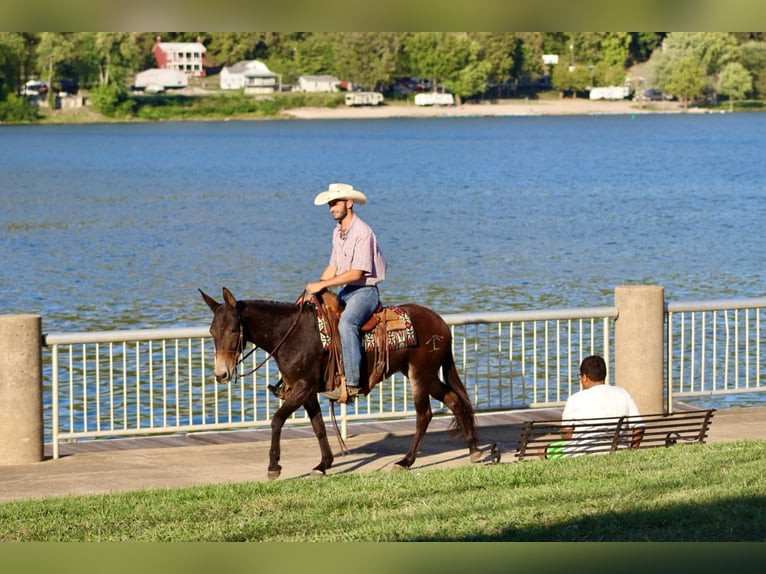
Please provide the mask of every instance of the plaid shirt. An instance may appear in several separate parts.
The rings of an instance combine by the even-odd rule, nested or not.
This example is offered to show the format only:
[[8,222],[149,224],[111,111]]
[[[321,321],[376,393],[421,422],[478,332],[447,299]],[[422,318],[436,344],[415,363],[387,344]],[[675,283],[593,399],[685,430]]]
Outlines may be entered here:
[[339,223],[333,231],[330,264],[336,268],[336,273],[340,274],[352,268],[364,271],[364,278],[349,284],[363,286],[376,285],[385,279],[387,263],[380,250],[374,231],[355,213],[352,222],[344,236],[341,236],[341,224]]

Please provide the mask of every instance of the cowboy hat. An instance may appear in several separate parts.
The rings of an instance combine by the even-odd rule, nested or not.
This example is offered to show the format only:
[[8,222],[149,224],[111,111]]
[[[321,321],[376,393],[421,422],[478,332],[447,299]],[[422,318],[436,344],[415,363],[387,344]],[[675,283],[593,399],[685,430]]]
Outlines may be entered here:
[[360,191],[354,189],[351,185],[343,183],[331,183],[326,191],[319,193],[314,200],[314,205],[323,205],[339,199],[349,199],[359,204],[365,204],[367,200],[366,196]]

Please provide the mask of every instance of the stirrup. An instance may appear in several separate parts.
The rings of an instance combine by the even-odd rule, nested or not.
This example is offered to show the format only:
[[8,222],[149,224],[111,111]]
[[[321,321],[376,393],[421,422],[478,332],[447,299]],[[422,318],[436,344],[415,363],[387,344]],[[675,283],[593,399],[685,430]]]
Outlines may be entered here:
[[350,386],[345,387],[346,392],[344,398],[344,390],[343,386],[340,386],[331,391],[326,391],[321,393],[322,396],[336,402],[346,403],[352,400],[361,393],[360,387]]

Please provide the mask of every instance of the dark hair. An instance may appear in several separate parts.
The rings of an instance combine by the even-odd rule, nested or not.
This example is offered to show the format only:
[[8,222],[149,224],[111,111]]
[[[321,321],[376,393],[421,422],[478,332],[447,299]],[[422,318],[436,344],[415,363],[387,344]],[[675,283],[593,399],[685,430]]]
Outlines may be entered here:
[[593,381],[605,381],[607,374],[607,368],[604,360],[601,356],[595,355],[584,358],[580,366],[580,373],[585,375]]

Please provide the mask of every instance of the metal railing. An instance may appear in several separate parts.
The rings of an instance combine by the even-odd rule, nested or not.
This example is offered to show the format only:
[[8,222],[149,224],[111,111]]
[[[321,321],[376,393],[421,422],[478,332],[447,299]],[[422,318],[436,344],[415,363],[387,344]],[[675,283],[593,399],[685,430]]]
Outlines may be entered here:
[[[265,388],[280,379],[276,364],[270,360],[258,371],[227,385],[218,385],[213,378],[213,346],[207,327],[114,331],[87,333],[52,333],[44,336],[44,417],[47,442],[51,441],[53,457],[58,458],[60,441],[226,429],[267,427],[280,402]],[[478,411],[560,404],[571,394],[581,358],[598,352],[610,363],[613,330],[611,324],[618,311],[613,307],[551,311],[443,315],[451,327],[457,368]],[[347,421],[410,417],[415,414],[411,404],[408,380],[399,374],[380,383],[370,394],[340,408],[343,432]],[[310,423],[302,408],[286,423],[294,426]],[[253,367],[266,357],[259,349],[249,357]],[[434,412],[444,412],[443,404],[433,400]],[[323,401],[324,414],[329,417],[329,402]]]
[[666,304],[666,361],[668,404],[672,405],[672,399],[708,395],[726,395],[766,391],[766,366],[762,352],[766,332],[762,328],[761,321],[766,305],[766,298]]
[[[260,369],[227,385],[218,385],[213,378],[213,346],[207,327],[114,331],[91,333],[52,333],[44,336],[43,385],[45,442],[51,442],[54,459],[58,456],[60,441],[226,429],[267,427],[280,403],[265,387],[279,380],[278,366],[270,360]],[[586,355],[599,354],[605,357],[609,372],[614,372],[612,354],[617,307],[590,308],[498,313],[478,313],[443,315],[452,332],[456,365],[477,411],[561,406],[576,389],[579,363]],[[766,391],[761,315],[766,299],[666,304],[666,392],[669,406],[677,398]],[[380,383],[370,394],[340,408],[341,432],[349,421],[414,417],[408,380],[399,374]],[[287,421],[288,426],[310,424],[302,408]],[[265,353],[257,349],[242,369],[249,370],[265,358]],[[441,402],[431,402],[435,413],[446,412]],[[325,416],[329,416],[329,402],[322,401]]]

